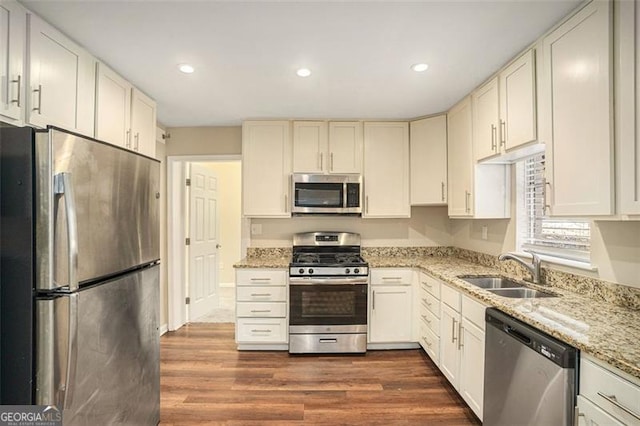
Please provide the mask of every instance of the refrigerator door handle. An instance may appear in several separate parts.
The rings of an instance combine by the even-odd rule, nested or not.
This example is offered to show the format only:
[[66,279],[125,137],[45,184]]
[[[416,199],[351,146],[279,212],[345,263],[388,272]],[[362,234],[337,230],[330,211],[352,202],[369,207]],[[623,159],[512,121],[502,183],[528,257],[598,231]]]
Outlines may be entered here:
[[78,243],[76,206],[73,186],[71,182],[71,173],[64,172],[54,175],[54,193],[57,195],[63,195],[65,205],[67,224],[68,258],[68,268],[69,290],[75,292],[78,288],[77,270],[78,260]]
[[72,404],[76,378],[76,371],[78,348],[78,294],[74,293],[53,299],[38,301],[37,310],[36,382],[36,405],[54,405],[60,408],[69,408]]

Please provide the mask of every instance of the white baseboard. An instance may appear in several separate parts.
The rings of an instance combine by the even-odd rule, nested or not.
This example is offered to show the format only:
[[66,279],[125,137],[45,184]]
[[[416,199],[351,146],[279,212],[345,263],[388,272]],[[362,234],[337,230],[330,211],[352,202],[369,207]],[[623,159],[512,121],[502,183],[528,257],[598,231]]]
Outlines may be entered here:
[[160,336],[161,336],[168,332],[168,325],[166,324],[162,324],[159,330]]
[[225,283],[219,283],[219,287],[221,288],[225,288],[226,287],[231,288],[235,287],[235,283],[233,282],[229,282]]

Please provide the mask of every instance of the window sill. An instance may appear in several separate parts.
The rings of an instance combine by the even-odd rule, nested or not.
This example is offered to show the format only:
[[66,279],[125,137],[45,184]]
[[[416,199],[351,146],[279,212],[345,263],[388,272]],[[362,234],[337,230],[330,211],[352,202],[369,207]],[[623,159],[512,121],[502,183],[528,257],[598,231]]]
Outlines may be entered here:
[[[583,270],[595,272],[598,270],[597,266],[587,262],[565,259],[557,257],[544,254],[536,253],[540,258],[544,262],[573,268]],[[525,252],[516,252],[517,255],[523,257],[528,258],[532,258],[531,253]]]

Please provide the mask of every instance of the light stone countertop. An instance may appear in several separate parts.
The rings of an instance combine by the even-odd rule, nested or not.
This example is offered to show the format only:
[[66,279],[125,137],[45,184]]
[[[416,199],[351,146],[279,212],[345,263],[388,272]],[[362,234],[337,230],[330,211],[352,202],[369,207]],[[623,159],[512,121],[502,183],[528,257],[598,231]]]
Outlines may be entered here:
[[[370,255],[365,257],[371,268],[403,267],[419,269],[486,304],[497,308],[514,317],[574,346],[584,352],[619,369],[640,380],[640,311],[622,307],[602,301],[595,300],[588,295],[578,294],[558,287],[538,286],[527,283],[527,286],[558,294],[562,297],[523,299],[500,297],[457,278],[460,275],[509,275],[497,269],[475,263],[453,256],[380,256]],[[233,266],[237,268],[288,268],[291,257],[262,257],[245,259]]]

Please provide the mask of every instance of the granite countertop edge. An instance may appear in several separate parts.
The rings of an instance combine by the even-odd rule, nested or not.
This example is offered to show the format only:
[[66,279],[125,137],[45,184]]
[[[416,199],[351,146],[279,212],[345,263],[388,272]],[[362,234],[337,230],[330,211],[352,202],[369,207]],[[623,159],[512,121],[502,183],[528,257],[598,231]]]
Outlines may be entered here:
[[[496,269],[451,256],[365,256],[370,268],[416,268],[434,277],[489,306],[494,307],[575,347],[597,359],[613,366],[640,381],[640,347],[632,336],[640,336],[640,312],[592,299],[587,295],[582,295],[556,287],[538,286],[529,283],[525,284],[530,287],[559,294],[562,297],[531,299],[512,299],[498,296],[470,284],[457,277],[461,275],[509,275]],[[265,257],[261,258],[247,258],[235,264],[234,268],[289,268],[290,257]]]

